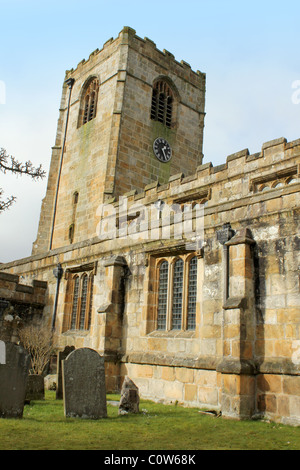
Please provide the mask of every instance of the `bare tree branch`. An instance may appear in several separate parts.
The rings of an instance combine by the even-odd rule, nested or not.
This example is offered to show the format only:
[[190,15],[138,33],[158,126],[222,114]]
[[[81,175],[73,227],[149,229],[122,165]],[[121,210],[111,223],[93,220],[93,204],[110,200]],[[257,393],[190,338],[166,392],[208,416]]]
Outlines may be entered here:
[[12,196],[4,201],[1,197],[3,193],[3,191],[0,187],[0,214],[2,210],[3,211],[7,209],[13,204],[16,199],[16,197]]
[[[26,175],[31,177],[34,181],[42,179],[46,176],[46,172],[42,169],[42,165],[37,166],[39,167],[34,167],[31,161],[20,162],[12,156],[7,154],[6,150],[4,148],[0,148],[0,171],[5,174],[8,172],[18,175]],[[13,204],[17,197],[12,196],[5,201],[2,198],[3,191],[0,187],[0,213],[7,209]]]
[[20,341],[23,347],[30,353],[31,357],[31,373],[36,374],[41,374],[44,370],[50,359],[51,354],[54,352],[52,332],[44,325],[34,325],[30,324],[30,325],[25,326],[18,331],[19,335]]

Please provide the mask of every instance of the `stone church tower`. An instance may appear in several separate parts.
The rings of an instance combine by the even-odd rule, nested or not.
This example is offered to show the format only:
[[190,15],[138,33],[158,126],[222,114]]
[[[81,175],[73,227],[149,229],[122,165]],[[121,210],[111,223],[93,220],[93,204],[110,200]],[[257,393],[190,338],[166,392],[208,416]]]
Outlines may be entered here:
[[67,71],[63,86],[56,140],[53,150],[46,197],[43,201],[37,239],[33,245],[33,254],[43,253],[49,250],[90,239],[95,236],[97,223],[96,214],[98,206],[112,197],[118,197],[133,190],[142,190],[152,182],[167,183],[170,176],[183,172],[186,176],[194,173],[202,161],[205,95],[205,74],[193,72],[187,62],[177,62],[172,54],[165,50],[161,52],[151,40],[139,38],[131,28],[125,27],[116,39],[107,41],[101,50],[95,50],[88,59],[80,62],[75,70]]

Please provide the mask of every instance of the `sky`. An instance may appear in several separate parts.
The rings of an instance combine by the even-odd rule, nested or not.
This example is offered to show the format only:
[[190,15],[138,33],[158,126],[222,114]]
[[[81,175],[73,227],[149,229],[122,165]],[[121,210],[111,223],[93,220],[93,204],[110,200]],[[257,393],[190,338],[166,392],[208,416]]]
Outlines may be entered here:
[[[36,167],[41,163],[48,174],[52,148],[54,144],[63,82],[66,70],[73,68],[97,48],[101,49],[105,42],[112,37],[116,38],[124,26],[131,26],[141,38],[147,37],[156,43],[157,49],[170,51],[178,61],[188,62],[194,70],[206,73],[206,111],[204,135],[204,163],[211,162],[215,166],[226,162],[226,156],[246,148],[252,153],[259,152],[263,143],[281,137],[291,141],[300,138],[300,35],[299,30],[300,0],[253,0],[248,2],[239,0],[152,0],[147,2],[132,0],[96,1],[62,0],[0,0],[0,148],[5,148],[9,154],[22,161],[31,160]],[[33,182],[28,176],[17,177],[0,173],[0,186],[7,196],[14,195],[18,199],[11,208],[0,215],[0,262],[7,262],[29,256],[37,233],[41,203],[46,191],[47,181]]]

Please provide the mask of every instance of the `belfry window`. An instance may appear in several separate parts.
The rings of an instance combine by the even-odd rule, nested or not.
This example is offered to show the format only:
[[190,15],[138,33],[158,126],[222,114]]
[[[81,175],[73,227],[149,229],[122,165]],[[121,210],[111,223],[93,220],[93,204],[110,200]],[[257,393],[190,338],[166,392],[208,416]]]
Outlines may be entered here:
[[173,93],[170,87],[167,82],[161,80],[156,82],[154,86],[152,95],[151,114],[151,119],[159,122],[163,124],[169,128],[171,128],[172,124],[173,100],[174,100]]
[[174,258],[167,258],[162,260],[158,260],[157,267],[157,304],[156,327],[157,330],[195,330],[196,326],[197,287],[197,272],[198,260],[197,256],[186,255]]
[[99,82],[97,78],[90,79],[90,81],[82,97],[81,102],[81,106],[79,118],[79,126],[83,125],[90,121],[96,117],[97,107],[97,103],[99,87]]

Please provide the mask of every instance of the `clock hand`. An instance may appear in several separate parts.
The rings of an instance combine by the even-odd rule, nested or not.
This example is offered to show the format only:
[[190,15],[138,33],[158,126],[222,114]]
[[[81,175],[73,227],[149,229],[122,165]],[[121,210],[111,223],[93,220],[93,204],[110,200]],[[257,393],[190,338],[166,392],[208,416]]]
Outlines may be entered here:
[[165,146],[161,148],[163,149],[162,150],[165,160],[167,159],[165,152],[165,151],[167,147]]

